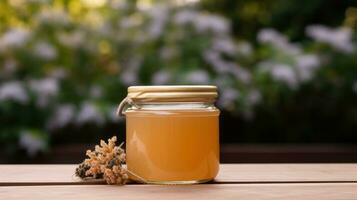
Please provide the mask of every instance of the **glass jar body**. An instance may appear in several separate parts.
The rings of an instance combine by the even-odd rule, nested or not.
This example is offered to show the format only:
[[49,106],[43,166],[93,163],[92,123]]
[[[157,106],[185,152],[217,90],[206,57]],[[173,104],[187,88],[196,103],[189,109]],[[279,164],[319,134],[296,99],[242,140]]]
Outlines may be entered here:
[[133,179],[142,179],[149,183],[170,184],[185,184],[206,182],[214,179],[218,172],[219,168],[219,110],[210,103],[161,103],[139,104],[128,108],[125,112],[126,118],[126,140],[127,164],[128,170],[134,174]]

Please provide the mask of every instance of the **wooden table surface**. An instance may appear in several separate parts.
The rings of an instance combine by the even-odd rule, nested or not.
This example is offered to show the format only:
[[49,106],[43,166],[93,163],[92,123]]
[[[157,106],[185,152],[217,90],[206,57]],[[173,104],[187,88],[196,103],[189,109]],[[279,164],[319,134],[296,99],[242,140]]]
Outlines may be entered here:
[[0,199],[49,199],[53,200],[60,199],[133,199],[137,200],[144,199],[200,199],[204,200],[209,199],[237,199],[241,200],[248,199],[311,199],[315,200],[322,199],[342,199],[347,200],[357,199],[357,164],[222,164],[219,174],[214,182],[206,184],[194,185],[160,185],[130,184],[123,186],[115,186],[105,185],[102,181],[84,182],[73,176],[76,165],[0,165]]

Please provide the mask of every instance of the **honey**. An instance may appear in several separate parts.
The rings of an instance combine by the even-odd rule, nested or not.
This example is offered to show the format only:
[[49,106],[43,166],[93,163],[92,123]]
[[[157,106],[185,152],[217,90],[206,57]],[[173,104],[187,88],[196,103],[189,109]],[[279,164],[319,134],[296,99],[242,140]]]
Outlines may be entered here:
[[[219,110],[209,101],[204,101],[201,96],[197,99],[191,98],[188,103],[184,101],[187,93],[180,91],[180,97],[175,99],[166,99],[162,102],[163,99],[154,99],[150,98],[150,102],[141,102],[134,98],[132,106],[125,110],[126,122],[126,141],[127,163],[128,170],[134,174],[133,179],[142,179],[149,183],[170,184],[200,183],[209,181],[215,178],[219,169]],[[147,98],[148,92],[146,91],[140,94],[146,93],[145,98]]]

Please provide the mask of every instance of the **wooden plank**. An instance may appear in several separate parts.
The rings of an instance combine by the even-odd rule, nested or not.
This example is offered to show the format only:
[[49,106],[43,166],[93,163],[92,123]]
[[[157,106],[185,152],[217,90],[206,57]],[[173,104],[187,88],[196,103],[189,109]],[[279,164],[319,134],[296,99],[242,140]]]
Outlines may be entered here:
[[83,182],[78,178],[74,176],[75,169],[78,165],[0,165],[0,171],[5,173],[0,174],[0,186],[13,185],[40,185],[47,184],[56,185],[77,184],[81,184],[96,183],[94,182]]
[[[357,164],[222,164],[221,167],[220,172],[215,181],[218,183],[263,183],[286,182],[357,182]],[[39,185],[50,184],[54,185],[63,184],[96,184],[99,182],[83,182],[79,179],[73,176],[76,165],[0,165],[0,171],[4,173],[0,173],[0,186],[17,185]]]
[[221,167],[221,172],[216,180],[219,182],[266,182],[357,182],[357,164],[226,164]]
[[1,199],[5,199],[9,200],[16,199],[29,199],[46,200],[51,198],[51,200],[74,199],[84,199],[89,200],[94,199],[109,200],[116,199],[136,200],[145,199],[183,199],[187,200],[196,199],[202,199],[209,200],[213,199],[238,200],[253,199],[266,200],[275,199],[273,200],[286,199],[292,200],[297,199],[311,200],[322,199],[326,200],[333,199],[345,199],[352,200],[357,199],[357,183],[321,183],[319,184],[311,183],[309,184],[217,184],[195,185],[177,186],[139,185],[114,186],[98,185],[56,186],[26,186],[0,187],[0,193]]

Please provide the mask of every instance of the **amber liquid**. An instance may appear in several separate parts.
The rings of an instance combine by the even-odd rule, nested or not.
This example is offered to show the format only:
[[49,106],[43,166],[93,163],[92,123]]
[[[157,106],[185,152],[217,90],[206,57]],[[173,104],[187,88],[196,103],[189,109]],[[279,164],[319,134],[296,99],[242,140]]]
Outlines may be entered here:
[[127,122],[127,143],[126,147],[127,155],[127,165],[129,170],[149,182],[192,181],[202,182],[211,180],[217,175],[219,168],[219,110],[201,111],[145,111],[141,110],[139,111],[130,111],[126,113]]

